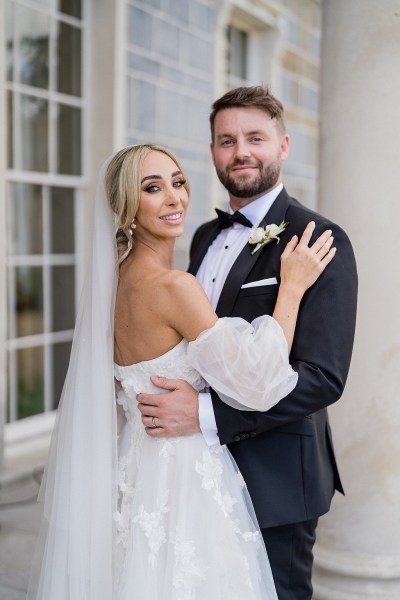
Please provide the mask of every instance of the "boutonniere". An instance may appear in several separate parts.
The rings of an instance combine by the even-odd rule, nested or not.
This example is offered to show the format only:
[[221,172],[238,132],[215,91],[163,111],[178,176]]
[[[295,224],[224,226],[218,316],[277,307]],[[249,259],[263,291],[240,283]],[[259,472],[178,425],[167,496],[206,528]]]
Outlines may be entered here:
[[280,240],[279,235],[284,232],[288,223],[283,221],[279,224],[281,225],[271,224],[264,227],[258,227],[252,231],[248,241],[249,244],[256,244],[255,248],[252,250],[251,255],[254,255],[261,247],[275,239],[278,244]]

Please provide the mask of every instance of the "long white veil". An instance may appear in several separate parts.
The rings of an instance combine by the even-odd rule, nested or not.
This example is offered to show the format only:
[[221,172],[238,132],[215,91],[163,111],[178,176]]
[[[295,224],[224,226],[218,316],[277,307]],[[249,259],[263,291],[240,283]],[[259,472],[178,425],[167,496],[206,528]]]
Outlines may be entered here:
[[114,476],[114,462],[116,458],[116,409],[113,364],[114,308],[118,274],[114,216],[106,198],[103,181],[109,158],[101,169],[94,210],[92,250],[78,311],[69,367],[61,399],[52,440],[48,465],[39,498],[43,503],[43,520],[28,592],[28,599],[53,600],[109,600],[112,596],[112,527]]

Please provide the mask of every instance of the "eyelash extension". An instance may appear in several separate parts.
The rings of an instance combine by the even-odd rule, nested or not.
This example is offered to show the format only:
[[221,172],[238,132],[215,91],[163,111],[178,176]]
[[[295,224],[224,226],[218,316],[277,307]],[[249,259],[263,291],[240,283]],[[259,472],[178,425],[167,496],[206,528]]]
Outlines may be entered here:
[[[150,184],[143,190],[149,193],[152,193],[152,191],[158,191],[159,188],[160,190],[160,186],[156,184]],[[181,184],[182,186],[186,184],[186,179],[180,179],[176,181],[172,184],[174,185],[177,183]],[[152,188],[156,188],[156,190],[152,190]]]

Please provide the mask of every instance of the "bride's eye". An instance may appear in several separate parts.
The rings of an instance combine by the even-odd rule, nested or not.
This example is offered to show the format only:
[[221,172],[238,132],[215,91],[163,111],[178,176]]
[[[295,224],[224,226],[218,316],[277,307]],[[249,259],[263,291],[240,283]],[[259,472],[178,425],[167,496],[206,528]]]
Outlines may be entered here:
[[174,187],[182,187],[184,184],[185,186],[186,180],[182,179],[183,180],[178,180],[173,183]]
[[151,193],[158,191],[160,189],[158,185],[154,184],[151,184],[145,188],[145,191]]

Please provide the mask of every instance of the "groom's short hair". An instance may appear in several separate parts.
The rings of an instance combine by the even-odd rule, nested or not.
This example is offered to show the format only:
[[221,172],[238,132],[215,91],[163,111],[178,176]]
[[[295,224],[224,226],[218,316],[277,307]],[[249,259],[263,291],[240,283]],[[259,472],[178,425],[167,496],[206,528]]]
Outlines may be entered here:
[[286,130],[283,116],[284,110],[281,102],[272,94],[267,86],[258,85],[260,86],[240,87],[228,91],[213,103],[210,117],[211,137],[214,142],[214,124],[216,115],[223,109],[245,107],[254,107],[266,111],[271,117],[271,119],[275,119],[279,129],[283,134]]

